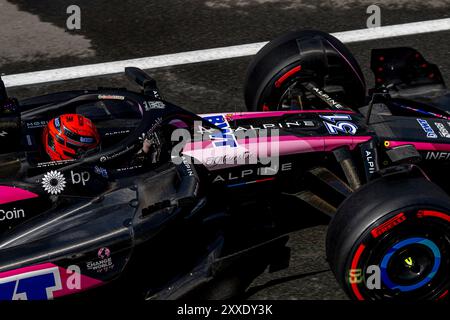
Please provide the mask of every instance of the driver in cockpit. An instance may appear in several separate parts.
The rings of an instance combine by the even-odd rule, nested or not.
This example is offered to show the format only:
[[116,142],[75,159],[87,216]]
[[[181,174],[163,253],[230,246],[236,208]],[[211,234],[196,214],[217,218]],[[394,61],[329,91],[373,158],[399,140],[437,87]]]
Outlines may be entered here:
[[[90,150],[97,148],[101,142],[101,137],[95,125],[90,119],[78,114],[64,114],[49,121],[43,132],[42,140],[44,145],[45,152],[52,161],[80,159],[81,155]],[[142,147],[132,158],[127,161],[129,166],[140,166],[157,162],[160,155],[160,148],[157,148],[161,143],[157,134],[144,134],[142,138]]]
[[52,161],[77,159],[82,153],[95,148],[100,144],[100,136],[95,126],[92,121],[82,115],[74,114],[64,114],[49,121],[43,132],[43,142],[45,149],[45,151]]

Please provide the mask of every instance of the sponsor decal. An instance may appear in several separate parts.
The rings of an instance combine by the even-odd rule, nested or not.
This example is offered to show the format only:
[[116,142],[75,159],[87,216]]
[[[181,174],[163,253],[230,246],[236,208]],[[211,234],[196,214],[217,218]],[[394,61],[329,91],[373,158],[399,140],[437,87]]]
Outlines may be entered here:
[[130,133],[130,130],[123,130],[119,131],[109,132],[105,133],[105,136],[110,136],[121,135],[125,134]]
[[[226,164],[244,164],[250,160],[251,156],[250,151],[249,153],[246,149],[244,152],[237,154],[227,154],[214,157],[210,157],[206,159],[204,163],[207,167],[212,168]],[[256,161],[255,158],[254,161]]]
[[[270,129],[279,129],[301,127],[306,126],[310,127],[315,125],[313,121],[294,121],[290,122],[270,123],[265,123],[257,126],[253,125],[240,126],[235,128],[236,129],[229,128],[229,131],[234,133],[237,132],[254,131]],[[209,129],[201,127],[197,132],[201,134],[208,133],[214,133],[215,129]],[[227,121],[229,121],[227,117]]]
[[238,147],[237,140],[229,124],[229,123],[223,115],[217,115],[205,117],[203,118],[216,126],[220,128],[220,132],[211,134],[209,137],[213,142],[214,147],[225,147],[223,146],[234,148]]
[[450,133],[447,129],[443,123],[441,123],[435,122],[435,125],[437,128],[441,137],[448,138],[450,138]]
[[328,132],[333,135],[336,135],[340,133],[347,134],[355,135],[359,127],[350,121],[352,119],[350,115],[346,114],[335,114],[333,115],[320,115],[320,119],[321,118],[327,121],[323,121],[323,122]]
[[[200,163],[216,170],[220,166],[243,164],[258,164],[263,165],[279,163],[279,127],[286,124],[266,124],[262,125],[258,123],[256,128],[254,123],[249,129],[248,126],[236,128],[234,131],[230,126],[224,115],[220,114],[203,117],[207,121],[219,128],[212,128],[207,125],[202,126],[202,122],[195,122],[196,132],[193,139],[186,130],[175,130],[172,134],[171,140],[177,143],[176,147],[172,148],[172,161],[176,161],[178,165],[182,162],[179,156],[180,152],[189,156],[196,163]],[[286,126],[303,126],[301,121],[292,120]],[[243,144],[238,143],[242,138]],[[270,127],[274,129],[264,129]]]
[[190,163],[189,162],[186,158],[185,156],[180,157],[182,158],[182,163],[184,164],[186,171],[187,175],[189,176],[193,176],[194,174],[194,172],[192,168]]
[[161,99],[161,97],[158,91],[154,89],[153,91],[152,89],[153,96],[157,99]]
[[437,134],[435,133],[433,129],[426,120],[421,119],[417,119],[418,122],[424,131],[427,135],[427,138],[437,138]]
[[1,131],[0,133],[0,137],[6,137],[8,134],[9,133],[5,131]]
[[163,119],[164,118],[160,117],[158,118],[157,118],[155,122],[149,130],[148,132],[153,132],[156,128],[162,124],[163,120]]
[[[48,121],[44,120],[40,121],[26,122],[26,127],[29,129],[40,128],[45,127],[48,123]],[[55,122],[56,124],[56,119]]]
[[107,156],[103,156],[99,159],[101,163],[102,162],[106,162],[106,161],[114,159],[126,153],[134,147],[132,146],[128,146],[123,150],[118,152]]
[[94,167],[94,172],[99,175],[105,178],[108,178],[108,171],[104,168],[97,166]]
[[62,173],[61,173],[57,171],[51,171],[47,173],[46,173],[42,179],[42,185],[45,191],[52,195],[57,195],[64,191],[64,190],[66,186],[66,180]]
[[254,169],[246,169],[234,174],[231,172],[225,175],[221,174],[215,176],[212,183],[223,182],[231,182],[236,180],[245,178],[249,176],[260,175],[262,176],[275,175],[279,172],[284,172],[292,170],[292,163],[284,163],[284,164],[267,167],[262,167]]
[[316,87],[314,87],[313,90],[316,94],[322,98],[327,104],[338,109],[342,109],[344,108],[342,105],[332,98],[327,94],[320,89]]
[[377,151],[372,141],[360,145],[361,151],[364,161],[364,165],[366,176],[370,179],[379,169],[378,160],[378,156]]
[[149,111],[153,109],[165,109],[166,106],[164,102],[160,101],[146,101],[142,104],[144,104],[145,111]]
[[89,137],[80,137],[80,142],[85,143],[93,143],[94,141],[94,139]]
[[38,169],[39,168],[42,168],[54,166],[65,165],[75,161],[77,160],[57,160],[59,161],[42,162],[37,164]]
[[80,184],[82,184],[84,187],[88,181],[89,183],[90,177],[91,179],[90,173],[86,171],[82,172],[77,172],[71,171],[71,181],[73,185]]
[[0,300],[46,300],[53,299],[53,295],[55,291],[63,290],[62,286],[60,274],[58,267],[49,268],[25,273],[21,273],[10,277],[0,279]]
[[116,95],[100,95],[99,94],[98,99],[103,100],[124,100],[125,98],[124,96]]
[[406,216],[402,212],[394,217],[371,231],[371,234],[373,238],[377,238],[388,231],[400,224],[406,220]]
[[0,208],[0,221],[11,220],[25,218],[25,211],[24,209],[20,209],[12,208],[14,209],[9,211],[1,210]]
[[110,253],[111,253],[109,248],[103,247],[98,250],[98,254],[97,254],[100,259],[105,259],[109,257],[110,257]]
[[372,174],[376,171],[376,168],[373,155],[373,151],[367,150],[365,152],[365,156],[366,162],[368,165],[368,171],[371,175]]
[[0,273],[0,300],[47,300],[75,293],[95,286],[102,285],[101,281],[82,275],[79,267],[75,265],[70,265],[65,269],[51,263],[43,263],[45,264],[34,265],[12,270],[6,271]]
[[111,253],[110,249],[106,247],[103,247],[98,250],[97,255],[98,259],[93,261],[89,261],[86,266],[88,270],[96,271],[97,273],[106,272],[114,268],[114,265],[112,260]]
[[117,172],[121,172],[126,171],[135,170],[143,167],[141,166],[143,165],[136,165],[134,166],[129,167],[117,168],[116,170]]
[[450,152],[427,152],[425,158],[425,160],[450,160]]
[[231,129],[234,132],[242,131],[255,130],[261,130],[270,129],[277,128],[275,129],[282,128],[280,129],[287,128],[298,127],[302,127],[304,123],[303,121],[295,121],[295,122],[275,123],[268,123],[257,126],[250,125],[245,127],[241,126],[233,130]]

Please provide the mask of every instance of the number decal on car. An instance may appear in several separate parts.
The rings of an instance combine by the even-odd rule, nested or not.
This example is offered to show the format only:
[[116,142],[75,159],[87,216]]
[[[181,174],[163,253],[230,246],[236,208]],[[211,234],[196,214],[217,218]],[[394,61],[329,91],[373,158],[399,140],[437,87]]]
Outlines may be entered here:
[[356,134],[358,128],[355,124],[347,120],[351,120],[351,116],[349,115],[336,114],[328,116],[320,115],[321,118],[327,121],[323,121],[323,122],[329,133],[335,135],[340,133],[349,134],[353,135]]

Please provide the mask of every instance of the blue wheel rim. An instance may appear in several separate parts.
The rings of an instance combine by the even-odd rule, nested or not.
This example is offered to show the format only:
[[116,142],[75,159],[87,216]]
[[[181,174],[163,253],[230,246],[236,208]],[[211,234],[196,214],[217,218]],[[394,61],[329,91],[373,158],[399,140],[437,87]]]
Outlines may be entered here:
[[[441,262],[441,254],[439,249],[434,242],[428,239],[419,237],[415,237],[406,239],[392,246],[384,256],[382,260],[380,268],[381,270],[381,275],[383,283],[391,290],[399,290],[405,292],[416,290],[424,286],[430,282],[436,274],[439,269]],[[401,285],[396,283],[391,280],[388,274],[388,266],[391,259],[394,254],[400,249],[412,244],[417,244],[422,245],[430,249],[433,254],[434,258],[433,266],[431,270],[425,278],[418,282],[414,284],[410,285]]]

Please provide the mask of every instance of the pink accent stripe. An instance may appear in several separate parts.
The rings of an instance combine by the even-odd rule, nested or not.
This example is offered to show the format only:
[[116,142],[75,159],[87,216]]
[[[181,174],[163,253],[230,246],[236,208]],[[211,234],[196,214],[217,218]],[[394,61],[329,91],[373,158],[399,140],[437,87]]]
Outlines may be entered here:
[[14,276],[20,274],[22,274],[40,270],[52,268],[56,267],[57,266],[51,263],[44,263],[42,264],[34,265],[21,268],[3,272],[0,273],[0,278],[4,278]]
[[[259,112],[254,112],[224,113],[220,113],[221,115],[226,116],[230,115],[233,120],[248,119],[255,118],[262,118],[277,117],[282,116],[286,114],[292,114],[315,113],[319,114],[322,113],[328,113],[351,114],[355,114],[355,111],[345,110],[290,110],[288,111],[281,111]],[[201,117],[205,117],[213,115],[218,115],[216,114],[202,114]]]
[[[311,137],[303,137],[288,135],[290,136],[266,137],[260,137],[237,140],[239,146],[246,146],[251,144],[272,143],[280,142],[293,143],[295,147],[299,147],[298,142],[309,144],[311,148],[307,150],[303,150],[303,152],[314,151],[328,151],[343,145],[348,145],[353,150],[357,144],[365,142],[372,138],[369,136],[333,136]],[[212,146],[212,140],[204,140],[206,141],[191,142],[187,143],[183,151],[190,151],[206,149]]]
[[0,204],[3,204],[27,199],[34,198],[38,197],[38,195],[26,190],[19,188],[7,186],[0,186]]
[[173,119],[175,120],[170,121],[170,124],[178,128],[186,128],[188,127],[186,123],[183,121],[177,119]]
[[388,148],[391,148],[406,145],[413,145],[417,150],[438,151],[450,151],[450,144],[441,143],[421,142],[399,141],[386,141],[390,143],[389,144]]
[[67,295],[73,294],[105,284],[102,281],[80,274],[80,288],[69,289],[67,285],[69,277],[74,274],[71,272],[69,273],[66,269],[51,263],[44,263],[42,264],[34,265],[3,272],[0,273],[0,279],[1,279],[37,271],[55,268],[57,267],[59,271],[60,280],[62,288],[59,290],[53,292],[53,297],[56,298],[61,297]]
[[[283,155],[312,152],[331,151],[342,146],[348,146],[352,150],[361,143],[371,140],[373,138],[369,136],[347,136],[333,137],[329,136],[321,137],[307,137],[285,136],[279,138],[279,154]],[[250,138],[249,143],[241,144],[242,145],[265,143],[264,138],[262,141],[255,137],[253,142]],[[276,138],[272,140],[269,138],[265,138],[266,142],[276,142]]]
[[80,274],[80,281],[81,285],[79,289],[69,289],[67,285],[69,282],[69,277],[74,274],[69,272],[65,269],[59,266],[60,278],[61,276],[62,289],[53,293],[54,298],[58,298],[64,296],[73,294],[94,288],[105,284],[104,282],[88,276]]

